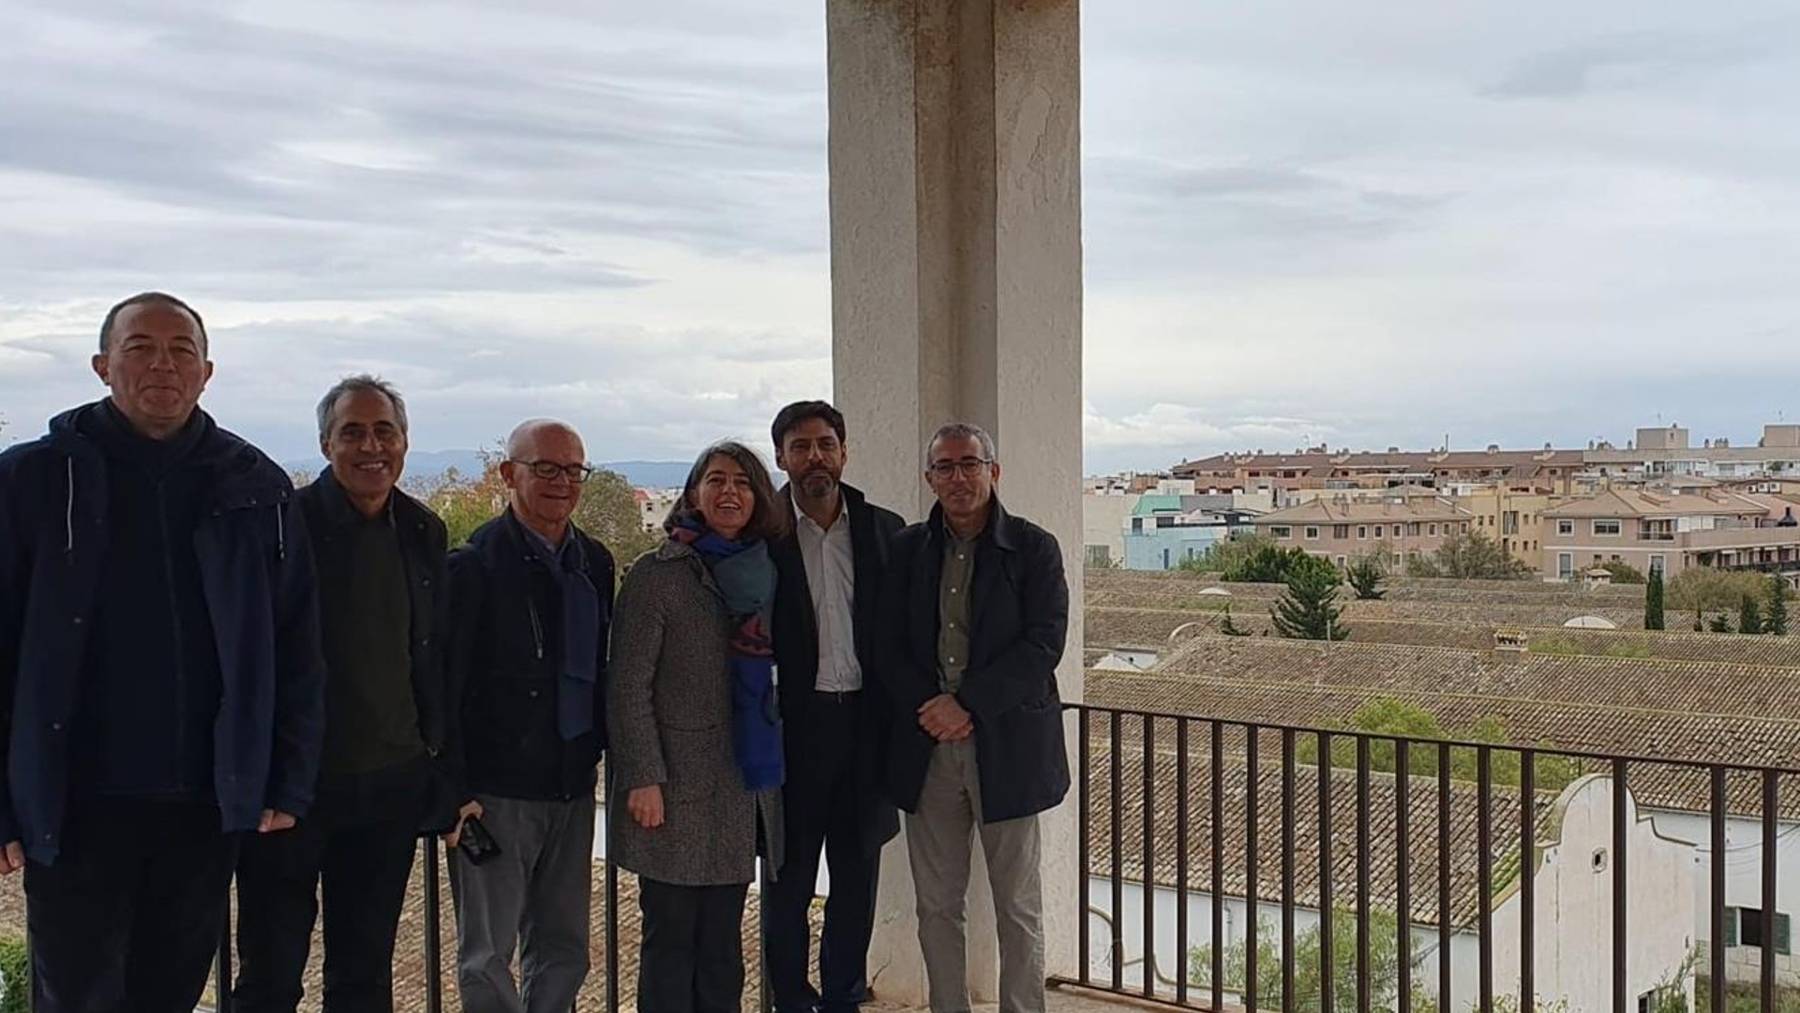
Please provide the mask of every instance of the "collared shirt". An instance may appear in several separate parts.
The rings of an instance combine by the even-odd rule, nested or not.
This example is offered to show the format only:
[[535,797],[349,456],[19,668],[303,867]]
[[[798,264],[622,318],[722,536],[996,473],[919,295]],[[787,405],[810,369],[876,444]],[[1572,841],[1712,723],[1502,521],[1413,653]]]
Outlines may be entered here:
[[944,692],[955,693],[960,689],[963,675],[967,665],[971,639],[969,593],[974,574],[976,550],[979,537],[962,540],[946,525],[944,529],[944,552],[939,594],[938,660],[940,673],[940,687]]
[[841,504],[836,518],[828,528],[822,528],[794,504],[797,538],[811,595],[818,638],[818,669],[814,689],[827,692],[853,692],[863,688],[863,675],[855,647],[853,616],[855,586],[853,542],[848,517],[848,507]]
[[410,585],[390,499],[387,509],[372,519],[359,513],[340,490],[323,501],[326,528],[315,541],[322,641],[327,664],[325,741],[321,768],[328,774],[363,774],[413,760],[424,753],[412,683]]

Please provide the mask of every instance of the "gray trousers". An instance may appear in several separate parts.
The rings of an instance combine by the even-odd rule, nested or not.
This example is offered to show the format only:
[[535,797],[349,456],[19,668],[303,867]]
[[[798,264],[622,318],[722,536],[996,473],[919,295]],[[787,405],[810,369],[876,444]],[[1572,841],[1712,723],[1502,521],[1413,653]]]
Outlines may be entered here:
[[[477,867],[458,850],[453,854],[449,869],[459,936],[458,980],[465,1013],[569,1013],[589,970],[589,921],[596,803],[591,795],[565,802],[524,800],[477,795],[484,812],[482,823],[493,835],[501,853]],[[522,979],[516,984],[510,971],[517,949]]]
[[1037,816],[980,824],[981,801],[974,739],[935,746],[915,813],[906,817],[907,843],[916,892],[919,940],[924,955],[932,1013],[966,1013],[970,1008],[965,931],[965,910],[974,835],[978,834],[986,860],[995,907],[1000,961],[1000,1013],[1041,1013],[1046,1009],[1039,824]]

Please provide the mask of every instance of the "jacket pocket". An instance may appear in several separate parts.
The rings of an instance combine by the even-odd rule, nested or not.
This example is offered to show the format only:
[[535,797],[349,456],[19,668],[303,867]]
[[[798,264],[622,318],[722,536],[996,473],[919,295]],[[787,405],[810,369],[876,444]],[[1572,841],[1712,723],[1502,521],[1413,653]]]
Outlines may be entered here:
[[667,781],[664,791],[673,800],[696,800],[710,798],[728,788],[742,784],[732,759],[730,726],[723,724],[702,729],[661,728],[660,735]]

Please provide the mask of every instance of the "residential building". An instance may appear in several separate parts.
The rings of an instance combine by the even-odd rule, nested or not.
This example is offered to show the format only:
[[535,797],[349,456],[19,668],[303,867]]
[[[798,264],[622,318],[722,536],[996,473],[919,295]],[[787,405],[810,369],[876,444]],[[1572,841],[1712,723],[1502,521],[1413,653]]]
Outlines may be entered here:
[[1142,493],[1126,491],[1127,485],[1105,487],[1109,491],[1095,491],[1091,485],[1082,498],[1084,558],[1088,566],[1122,565],[1125,555],[1124,534]]
[[1387,554],[1392,565],[1402,565],[1413,556],[1435,552],[1451,535],[1466,534],[1473,530],[1474,514],[1450,501],[1436,496],[1390,496],[1378,500],[1340,495],[1314,500],[1256,517],[1255,531],[1283,547],[1298,547],[1341,566],[1358,557],[1378,551]]
[[1197,484],[1265,491],[1378,489],[1410,486],[1437,487],[1452,483],[1503,483],[1549,492],[1568,492],[1584,466],[1583,451],[1546,448],[1539,451],[1502,450],[1497,444],[1483,450],[1406,452],[1391,447],[1386,453],[1337,451],[1319,447],[1288,454],[1230,453],[1178,464],[1171,470],[1175,476],[1195,479]]
[[1492,485],[1458,484],[1448,488],[1454,503],[1472,514],[1475,522],[1472,530],[1496,542],[1513,558],[1537,570],[1541,563],[1543,514],[1553,505],[1566,499],[1531,488],[1501,483]]
[[1676,425],[1637,429],[1635,439],[1623,450],[1601,442],[1583,454],[1586,465],[1603,477],[1647,481],[1668,475],[1688,475],[1725,480],[1753,477],[1800,477],[1800,425],[1782,423],[1766,425],[1756,446],[1734,446],[1728,438],[1707,439],[1698,447],[1691,446],[1690,430]]
[[1149,494],[1140,497],[1123,531],[1124,567],[1135,570],[1166,570],[1203,555],[1213,545],[1235,533],[1248,533],[1253,530],[1253,520],[1261,512],[1244,506],[1242,493],[1197,495]]
[[1783,523],[1800,511],[1800,499],[1779,495],[1662,487],[1630,488],[1615,486],[1544,510],[1542,573],[1546,580],[1575,580],[1585,569],[1609,562],[1624,562],[1644,573],[1661,572],[1669,578],[1692,566],[1758,570],[1800,577],[1800,525]]

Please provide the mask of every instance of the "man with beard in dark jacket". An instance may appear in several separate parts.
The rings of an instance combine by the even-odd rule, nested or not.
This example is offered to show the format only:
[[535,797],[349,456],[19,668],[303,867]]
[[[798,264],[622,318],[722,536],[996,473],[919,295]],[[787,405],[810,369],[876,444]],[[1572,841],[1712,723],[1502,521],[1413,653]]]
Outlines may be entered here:
[[[882,575],[894,535],[905,525],[900,515],[868,502],[860,491],[840,482],[848,457],[844,417],[826,401],[800,401],[784,408],[771,425],[778,463],[790,481],[778,496],[795,521],[792,530],[770,546],[780,576],[773,621],[787,771],[784,787],[785,863],[768,891],[763,940],[776,1013],[853,1013],[868,997],[867,953],[872,937],[881,849],[899,831],[896,810],[884,797],[882,778],[889,717],[885,694],[873,677]],[[831,884],[821,932],[819,989],[807,977],[811,933],[808,911],[814,897],[821,849],[829,862]]]
[[112,394],[53,419],[47,436],[0,453],[0,702],[11,714],[0,728],[5,790],[0,796],[0,872],[24,871],[37,1011],[191,1010],[201,995],[225,917],[227,889],[242,833],[285,831],[309,810],[318,769],[323,722],[323,677],[314,600],[314,574],[304,523],[286,473],[255,448],[217,426],[196,404],[212,373],[203,321],[186,303],[162,293],[144,293],[113,307],[102,327],[93,368]]
[[[605,670],[614,588],[614,563],[610,552],[571,522],[590,469],[579,434],[562,422],[532,419],[513,430],[500,469],[511,500],[505,513],[479,528],[450,559],[453,611],[451,656],[453,739],[459,741],[467,802],[461,815],[478,820],[499,851],[478,862],[455,847],[464,827],[452,831],[451,878],[459,931],[459,984],[465,1013],[561,1013],[571,1008],[588,971],[596,770],[605,742]],[[511,971],[516,949],[524,980],[516,983]]]
[[437,767],[446,747],[444,651],[450,627],[445,525],[426,506],[395,487],[404,469],[409,427],[404,399],[389,383],[360,374],[335,383],[318,404],[319,440],[329,468],[299,493],[318,571],[321,630],[327,666],[325,742],[314,812],[287,833],[246,842],[237,873],[239,970],[234,996],[243,1013],[293,1013],[300,1000],[315,921],[324,907],[323,1009],[329,1013],[392,1011],[394,939],[420,832],[449,829],[456,805]]

